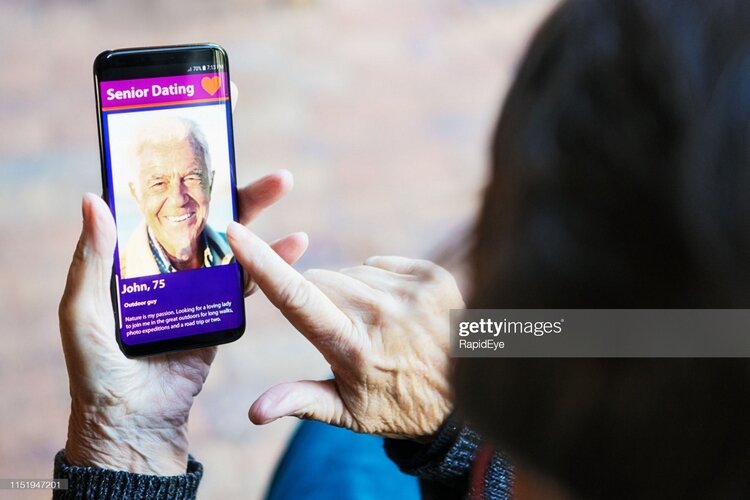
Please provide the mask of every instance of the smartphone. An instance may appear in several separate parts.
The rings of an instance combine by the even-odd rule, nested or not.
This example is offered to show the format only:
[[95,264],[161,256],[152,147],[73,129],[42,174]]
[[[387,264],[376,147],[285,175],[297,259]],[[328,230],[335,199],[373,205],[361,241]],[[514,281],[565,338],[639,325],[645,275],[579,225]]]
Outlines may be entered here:
[[216,44],[191,45],[107,50],[95,58],[94,69],[104,198],[112,211],[117,227],[117,244],[114,256],[112,294],[118,344],[127,357],[136,357],[226,343],[240,338],[245,327],[243,274],[228,245],[225,233],[228,222],[238,219],[228,54]]

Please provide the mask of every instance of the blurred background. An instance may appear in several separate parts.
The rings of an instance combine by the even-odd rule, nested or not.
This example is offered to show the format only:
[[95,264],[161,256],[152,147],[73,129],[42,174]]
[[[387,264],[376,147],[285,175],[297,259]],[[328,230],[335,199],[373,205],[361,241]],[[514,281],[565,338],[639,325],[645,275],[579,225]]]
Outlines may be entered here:
[[[58,336],[56,311],[69,262],[80,228],[80,196],[85,191],[102,192],[91,67],[95,55],[108,48],[210,41],[222,44],[229,53],[232,77],[241,89],[235,123],[238,178],[241,185],[279,168],[291,169],[297,182],[293,192],[256,222],[254,229],[267,240],[301,229],[310,233],[311,248],[296,267],[339,268],[358,264],[372,254],[390,254],[434,258],[446,248],[461,246],[481,193],[488,137],[515,65],[533,29],[554,4],[551,0],[243,0],[197,1],[3,0],[0,4],[0,42],[4,48],[0,76],[0,448],[0,478],[51,478],[53,456],[65,443],[69,400],[65,370]],[[260,294],[248,299],[248,331],[240,341],[221,348],[206,385],[193,410],[190,425],[192,453],[204,463],[206,471],[200,491],[202,498],[259,498],[295,423],[292,419],[257,428],[246,419],[247,408],[264,389],[279,382],[327,376],[327,364]],[[49,498],[50,491],[3,492],[2,498]]]

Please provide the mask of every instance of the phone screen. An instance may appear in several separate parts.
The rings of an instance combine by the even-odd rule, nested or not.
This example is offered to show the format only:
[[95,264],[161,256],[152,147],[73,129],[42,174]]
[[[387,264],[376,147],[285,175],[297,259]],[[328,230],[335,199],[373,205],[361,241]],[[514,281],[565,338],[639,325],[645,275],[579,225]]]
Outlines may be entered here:
[[136,356],[228,342],[241,337],[245,322],[242,271],[228,246],[225,231],[229,221],[238,220],[228,65],[225,51],[217,46],[210,45],[108,51],[98,57],[95,66],[105,198],[116,220],[118,242],[114,257],[112,290],[119,344],[125,355]]

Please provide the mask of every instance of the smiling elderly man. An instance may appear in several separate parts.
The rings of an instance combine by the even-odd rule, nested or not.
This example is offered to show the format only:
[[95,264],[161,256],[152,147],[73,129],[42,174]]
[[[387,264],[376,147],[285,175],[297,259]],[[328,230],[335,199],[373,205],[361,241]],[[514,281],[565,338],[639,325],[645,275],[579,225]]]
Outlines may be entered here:
[[135,143],[134,156],[136,164],[135,175],[129,186],[145,220],[135,230],[121,255],[121,277],[128,278],[221,265],[232,261],[233,257],[224,237],[206,224],[211,196],[214,173],[210,168],[210,159],[205,138],[196,124],[190,120],[179,118],[162,118],[148,124],[139,135]]

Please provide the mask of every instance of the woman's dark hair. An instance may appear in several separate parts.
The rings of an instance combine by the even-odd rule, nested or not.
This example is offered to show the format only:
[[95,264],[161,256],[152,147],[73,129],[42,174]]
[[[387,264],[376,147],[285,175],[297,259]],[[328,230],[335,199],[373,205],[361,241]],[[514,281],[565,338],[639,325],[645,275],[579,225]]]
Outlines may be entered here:
[[[742,308],[750,306],[750,2],[745,0],[573,0],[559,5],[534,38],[504,105],[492,143],[491,176],[477,224],[470,260],[474,290],[467,304],[471,308]],[[750,405],[745,400],[750,384],[750,361],[734,359],[598,360],[471,359],[459,361],[456,372],[457,406],[464,416],[515,458],[553,478],[579,498],[750,498]]]

